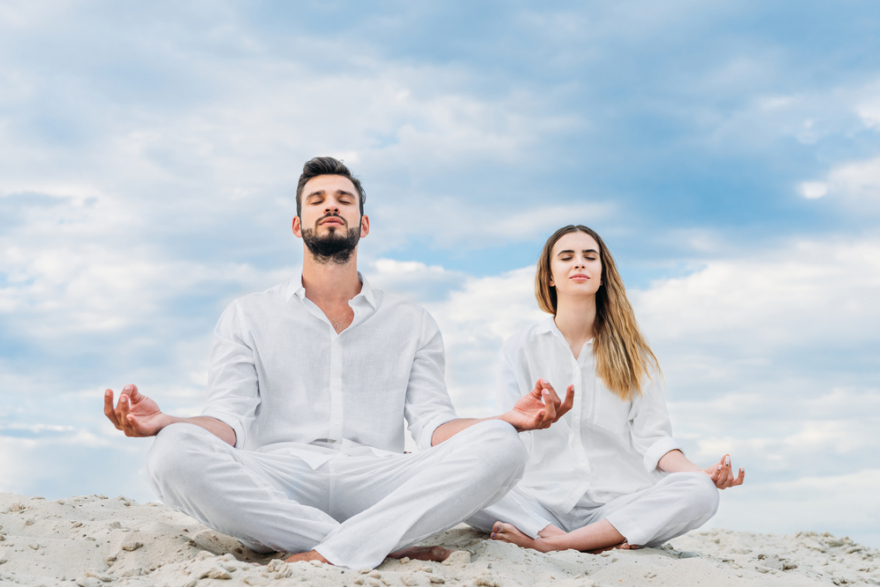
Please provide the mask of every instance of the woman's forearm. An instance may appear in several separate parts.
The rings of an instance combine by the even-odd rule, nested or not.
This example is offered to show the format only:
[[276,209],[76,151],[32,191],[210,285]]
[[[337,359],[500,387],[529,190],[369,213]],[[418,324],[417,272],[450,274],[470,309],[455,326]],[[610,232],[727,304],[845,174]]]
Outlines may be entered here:
[[685,457],[681,451],[676,449],[668,452],[658,461],[658,468],[663,471],[671,473],[678,472],[705,472],[704,469],[695,464]]

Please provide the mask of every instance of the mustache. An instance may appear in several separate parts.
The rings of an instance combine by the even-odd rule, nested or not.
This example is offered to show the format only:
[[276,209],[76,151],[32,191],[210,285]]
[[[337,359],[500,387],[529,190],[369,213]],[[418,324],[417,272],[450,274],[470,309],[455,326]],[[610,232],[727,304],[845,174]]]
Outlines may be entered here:
[[337,219],[342,222],[345,227],[348,227],[347,221],[341,216],[337,213],[331,212],[322,216],[316,221],[315,225],[316,227],[322,223],[325,220],[329,218],[333,218]]

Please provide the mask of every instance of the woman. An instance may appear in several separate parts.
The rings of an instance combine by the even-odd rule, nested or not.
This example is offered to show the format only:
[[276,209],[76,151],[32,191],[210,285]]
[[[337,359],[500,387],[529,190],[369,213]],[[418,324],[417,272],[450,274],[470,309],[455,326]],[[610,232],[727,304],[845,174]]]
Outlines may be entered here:
[[556,231],[546,242],[537,266],[536,294],[540,308],[554,317],[510,338],[503,347],[498,401],[501,408],[509,408],[542,377],[555,386],[575,385],[574,408],[550,428],[521,434],[530,454],[525,473],[519,485],[497,504],[477,513],[468,523],[491,534],[492,538],[545,552],[568,549],[585,551],[658,545],[705,523],[718,509],[718,489],[743,484],[744,469],[734,478],[729,455],[704,470],[687,459],[673,438],[661,386],[659,364],[639,330],[612,257],[599,235],[583,225],[570,225]]

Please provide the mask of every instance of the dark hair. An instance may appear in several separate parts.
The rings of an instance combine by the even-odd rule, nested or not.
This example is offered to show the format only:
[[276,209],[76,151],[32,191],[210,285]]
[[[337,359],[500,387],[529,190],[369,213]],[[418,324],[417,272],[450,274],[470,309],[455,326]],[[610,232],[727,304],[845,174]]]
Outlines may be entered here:
[[299,178],[296,193],[296,198],[297,216],[301,216],[301,210],[302,204],[301,199],[303,190],[306,183],[312,178],[323,175],[337,175],[342,176],[350,180],[357,190],[359,197],[360,214],[363,215],[364,211],[364,205],[366,198],[365,192],[359,180],[352,175],[350,171],[343,162],[332,157],[326,156],[324,157],[316,157],[306,162],[303,167],[303,172]]

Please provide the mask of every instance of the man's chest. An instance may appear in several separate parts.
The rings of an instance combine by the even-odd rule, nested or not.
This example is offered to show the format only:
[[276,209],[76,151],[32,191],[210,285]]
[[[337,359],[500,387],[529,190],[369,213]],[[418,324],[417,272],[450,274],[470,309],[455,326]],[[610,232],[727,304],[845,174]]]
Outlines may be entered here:
[[408,375],[418,347],[419,336],[415,325],[401,322],[365,320],[352,322],[352,316],[347,317],[348,326],[338,333],[332,323],[335,316],[327,316],[327,321],[309,316],[294,319],[283,317],[254,326],[248,331],[249,342],[254,354],[254,362],[261,376],[285,380],[306,378],[313,381],[333,376],[351,377],[366,379]]
[[346,305],[344,306],[336,307],[322,308],[324,314],[338,335],[348,328],[352,324],[354,317],[354,311],[350,306]]

